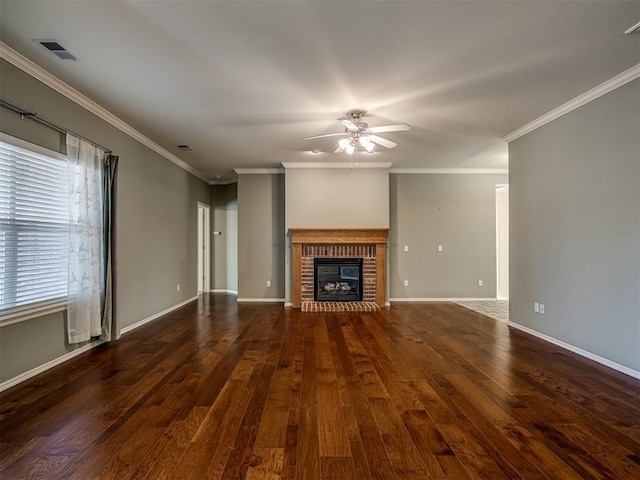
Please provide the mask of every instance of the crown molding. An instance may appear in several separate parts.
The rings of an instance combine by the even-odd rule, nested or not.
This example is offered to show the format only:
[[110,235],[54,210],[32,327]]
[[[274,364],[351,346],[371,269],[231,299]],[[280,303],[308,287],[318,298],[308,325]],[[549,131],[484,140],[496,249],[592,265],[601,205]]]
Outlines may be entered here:
[[503,141],[510,142],[545,125],[550,122],[624,85],[640,77],[640,63],[577,97],[518,129],[502,137]]
[[508,169],[468,168],[392,168],[389,173],[408,174],[507,174],[509,173]]
[[360,162],[356,164],[349,162],[282,162],[282,164],[285,168],[318,169],[343,168],[355,169],[366,168],[390,168],[393,163],[391,162]]
[[623,33],[628,34],[634,34],[639,32],[640,30],[640,21],[629,28]]
[[116,116],[81,93],[8,46],[0,40],[0,58],[4,59],[23,71],[97,116],[178,166],[204,181],[208,183],[210,179],[201,172],[191,166],[150,139]]
[[211,185],[227,185],[235,183],[237,183],[237,179],[229,179],[227,180],[212,180],[208,182],[210,186]]
[[233,170],[239,175],[248,174],[284,174],[284,168],[237,168]]

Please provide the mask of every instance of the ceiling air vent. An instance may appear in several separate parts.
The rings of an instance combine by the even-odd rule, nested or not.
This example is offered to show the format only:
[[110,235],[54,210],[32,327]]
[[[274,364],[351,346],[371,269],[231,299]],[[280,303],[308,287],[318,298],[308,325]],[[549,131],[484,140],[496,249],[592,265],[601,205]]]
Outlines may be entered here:
[[639,34],[640,32],[640,22],[638,22],[638,23],[631,27],[627,30],[626,29],[625,34]]
[[193,148],[188,145],[184,144],[180,145],[176,145],[177,148],[182,151],[193,151]]
[[70,60],[74,61],[78,59],[55,40],[34,40],[37,42],[49,51],[54,54],[58,57],[63,60]]

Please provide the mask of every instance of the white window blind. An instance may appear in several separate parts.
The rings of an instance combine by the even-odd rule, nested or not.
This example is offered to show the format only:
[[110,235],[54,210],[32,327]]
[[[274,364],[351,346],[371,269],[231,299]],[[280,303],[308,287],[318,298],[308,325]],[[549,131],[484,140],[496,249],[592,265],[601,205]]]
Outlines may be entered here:
[[68,170],[66,159],[47,156],[0,141],[0,315],[14,310],[64,301],[67,295],[67,280],[69,241]]

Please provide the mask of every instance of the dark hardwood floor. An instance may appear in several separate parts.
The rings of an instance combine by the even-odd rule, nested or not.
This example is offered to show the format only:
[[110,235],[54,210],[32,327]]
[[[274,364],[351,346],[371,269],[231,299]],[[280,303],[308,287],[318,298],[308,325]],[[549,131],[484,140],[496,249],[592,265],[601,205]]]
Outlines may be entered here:
[[640,382],[452,303],[400,304],[382,312],[362,314],[305,314],[273,304],[235,304],[235,297],[213,294],[123,336],[118,343],[97,348],[1,394],[1,478],[94,479],[359,479],[640,479]]

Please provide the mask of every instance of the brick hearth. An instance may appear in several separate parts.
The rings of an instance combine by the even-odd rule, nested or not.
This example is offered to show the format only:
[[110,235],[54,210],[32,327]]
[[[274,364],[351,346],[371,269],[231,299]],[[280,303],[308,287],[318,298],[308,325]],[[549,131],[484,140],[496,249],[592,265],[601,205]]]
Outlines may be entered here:
[[[378,310],[385,305],[386,295],[386,250],[388,229],[292,229],[290,231],[293,250],[292,262],[293,270],[293,307],[311,312],[344,311],[373,311]],[[313,292],[314,284],[313,271],[315,258],[363,258],[363,302],[315,302]]]
[[309,302],[303,301],[301,309],[302,312],[368,312],[379,311],[381,308],[374,302],[313,302],[315,301]]

